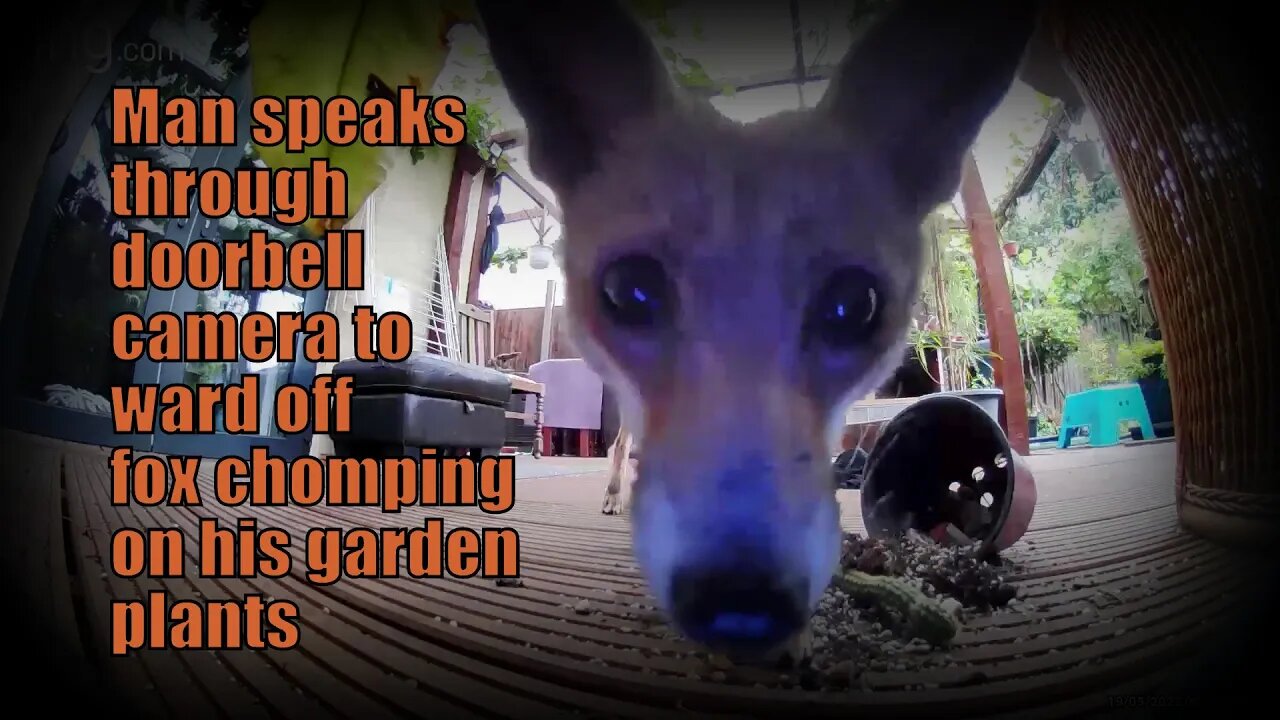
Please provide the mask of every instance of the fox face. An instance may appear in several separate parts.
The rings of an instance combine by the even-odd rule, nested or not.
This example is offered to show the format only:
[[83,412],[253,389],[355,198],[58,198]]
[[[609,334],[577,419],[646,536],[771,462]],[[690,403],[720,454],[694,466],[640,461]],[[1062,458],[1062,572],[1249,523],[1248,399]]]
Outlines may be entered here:
[[675,625],[691,639],[740,657],[768,654],[804,628],[838,563],[841,525],[829,466],[848,404],[880,384],[899,360],[924,258],[923,218],[956,191],[963,155],[1011,83],[1034,22],[1030,2],[932,3],[901,0],[850,50],[819,106],[741,125],[675,87],[646,34],[623,9],[608,1],[561,8],[559,3],[478,2],[492,57],[527,128],[531,169],[555,191],[565,219],[558,259],[565,275],[569,339],[617,395],[623,422],[643,449],[631,500],[633,549],[652,592]]

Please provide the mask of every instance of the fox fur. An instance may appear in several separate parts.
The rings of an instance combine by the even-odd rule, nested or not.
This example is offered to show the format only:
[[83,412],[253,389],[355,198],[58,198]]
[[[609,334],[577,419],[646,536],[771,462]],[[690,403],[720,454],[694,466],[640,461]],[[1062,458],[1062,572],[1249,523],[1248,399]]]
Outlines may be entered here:
[[817,106],[739,124],[675,84],[643,27],[619,3],[603,0],[585,3],[480,0],[477,5],[499,75],[526,124],[531,170],[555,192],[563,213],[564,236],[557,246],[564,276],[569,339],[618,397],[622,429],[612,446],[604,512],[621,513],[626,493],[635,555],[661,608],[686,637],[742,658],[774,651],[801,636],[838,563],[842,533],[829,465],[848,403],[880,385],[898,364],[925,257],[921,224],[928,213],[955,195],[965,154],[1013,81],[1036,20],[1037,4],[1018,0],[943,1],[897,0],[856,40]]

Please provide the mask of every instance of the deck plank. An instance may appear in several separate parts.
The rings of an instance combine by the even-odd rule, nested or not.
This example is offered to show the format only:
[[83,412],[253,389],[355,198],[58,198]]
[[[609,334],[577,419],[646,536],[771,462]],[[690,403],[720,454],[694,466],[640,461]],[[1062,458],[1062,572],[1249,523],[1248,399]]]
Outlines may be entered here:
[[[468,508],[408,508],[394,516],[359,507],[254,507],[259,526],[285,527],[293,535],[293,570],[283,577],[122,579],[109,572],[110,534],[120,527],[176,527],[188,535],[187,560],[194,566],[199,520],[211,517],[228,527],[245,511],[208,502],[200,509],[111,505],[105,449],[39,441],[31,444],[14,479],[21,484],[12,498],[37,511],[22,532],[33,548],[22,571],[33,579],[32,591],[52,594],[45,612],[68,645],[151,715],[177,717],[414,717],[445,714],[458,717],[658,717],[704,713],[725,717],[804,712],[821,717],[845,717],[862,709],[884,717],[983,717],[1029,713],[1020,707],[1034,697],[1037,717],[1078,717],[1107,708],[1107,695],[1140,694],[1195,648],[1248,590],[1243,564],[1227,551],[1186,534],[1179,528],[1173,499],[1171,450],[1165,447],[1070,451],[1051,455],[1036,472],[1044,491],[1028,534],[1006,553],[1007,576],[1022,589],[1017,605],[1000,613],[968,619],[949,652],[953,664],[910,671],[876,670],[863,675],[864,691],[816,692],[778,686],[777,671],[736,667],[727,681],[715,680],[710,659],[663,624],[632,557],[628,519],[598,513],[601,472],[571,472],[520,481],[517,505],[501,519],[521,536],[522,587],[505,587],[484,579],[348,579],[324,588],[307,582],[300,538],[311,527],[414,527],[433,516],[449,526],[492,526],[494,518]],[[109,642],[111,599],[137,599],[153,588],[184,599],[239,598],[251,592],[299,603],[303,641],[290,650],[149,651],[120,658],[103,657]],[[847,530],[862,531],[857,492],[841,491],[841,517]],[[207,495],[212,480],[207,462],[198,479]]]

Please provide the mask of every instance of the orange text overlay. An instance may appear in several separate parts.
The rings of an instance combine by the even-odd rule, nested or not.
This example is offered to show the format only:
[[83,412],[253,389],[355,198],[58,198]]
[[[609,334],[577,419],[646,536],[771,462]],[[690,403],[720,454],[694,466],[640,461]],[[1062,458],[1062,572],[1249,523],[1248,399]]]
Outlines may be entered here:
[[[259,375],[246,373],[236,382],[221,384],[132,385],[112,387],[113,430],[118,433],[154,433],[203,435],[221,432],[231,435],[264,435],[261,419]],[[295,384],[285,384],[275,390],[272,425],[282,434],[295,434],[304,432],[333,433],[349,432],[351,428],[350,406],[354,390],[353,379],[323,374],[315,377],[309,387]]]
[[274,507],[281,506],[375,507],[385,513],[396,513],[413,506],[476,507],[488,514],[504,514],[514,505],[514,457],[441,457],[435,449],[423,449],[418,457],[352,458],[304,456],[289,460],[271,454],[267,447],[254,447],[246,457],[224,457],[212,463],[202,477],[199,458],[188,456],[134,456],[131,448],[119,447],[111,452],[112,504],[166,505],[189,507],[203,507],[206,494],[224,506]]
[[[304,457],[290,461],[254,447],[247,458],[225,457],[203,467],[200,457],[135,455],[129,448],[115,448],[110,456],[112,504],[147,508],[161,505],[205,508],[205,496],[217,502],[211,518],[180,514],[175,525],[158,528],[116,530],[111,537],[111,568],[121,578],[187,579],[197,587],[212,586],[211,580],[231,578],[280,578],[289,574],[296,562],[304,565],[306,581],[325,586],[345,578],[436,577],[510,578],[519,576],[519,535],[512,527],[446,528],[444,520],[414,513],[414,527],[302,527],[296,531],[237,513],[229,508],[284,506],[370,506],[385,512],[400,512],[426,506],[475,507],[488,514],[506,513],[514,504],[514,458],[445,458],[428,448],[416,458],[354,459]],[[298,608],[294,603],[251,595],[237,601],[175,601],[159,591],[143,599],[113,603],[113,652],[121,655],[137,649],[288,648],[299,642]]]
[[288,244],[279,239],[269,238],[264,230],[252,230],[246,240],[227,239],[220,242],[204,239],[195,239],[186,247],[172,240],[149,238],[143,231],[132,231],[127,239],[114,242],[110,264],[113,286],[120,290],[155,288],[171,291],[185,283],[197,290],[208,290],[220,287],[227,290],[279,290],[288,287],[303,291],[324,287],[329,290],[364,290],[365,265],[363,232],[358,230],[329,231],[321,241],[299,238]]
[[[201,518],[194,528],[120,529],[112,535],[112,571],[121,577],[189,578],[199,587],[213,586],[212,579],[279,578],[288,574],[297,558],[305,565],[305,579],[315,585],[330,585],[341,579],[410,577],[415,579],[451,577],[511,578],[519,576],[519,535],[513,528],[446,528],[441,518],[424,518],[417,528],[314,528],[306,530],[301,549],[294,549],[291,535],[283,528],[260,528],[256,519],[243,518],[225,525],[217,519]],[[145,600],[115,601],[112,610],[112,653],[119,655],[138,649],[190,649],[291,648],[299,642],[298,611],[296,603],[250,595],[239,601],[172,601],[162,592],[151,592]],[[186,550],[188,533],[198,539],[196,552]],[[195,575],[185,572],[188,558],[199,567]]]
[[[508,512],[514,503],[514,457],[444,457],[434,450],[393,458],[280,457],[264,446],[251,446],[246,455],[217,458],[137,454],[129,447],[114,448],[108,458],[111,500],[149,528],[118,527],[110,538],[110,569],[119,578],[153,577],[141,598],[112,602],[112,652],[119,655],[142,649],[284,649],[298,646],[303,628],[295,600],[268,596],[266,582],[228,583],[221,579],[298,577],[323,586],[345,578],[519,576],[519,537],[511,527],[447,528],[443,519],[424,516],[423,507],[475,508],[489,516]],[[308,385],[263,383],[258,375],[283,362],[335,362],[353,352],[356,360],[401,362],[414,348],[409,316],[356,305],[351,315],[354,346],[343,354],[336,315],[307,306],[310,290],[363,290],[366,274],[362,231],[329,229],[321,239],[302,237],[286,243],[255,230],[243,238],[178,242],[136,229],[111,247],[112,283],[137,303],[110,324],[112,351],[123,362],[175,363],[186,370],[183,383],[112,386],[113,429],[122,435],[220,434],[250,436],[351,432],[354,378],[320,373]],[[161,99],[156,87],[114,89],[111,130],[114,146],[211,146],[241,148],[236,125],[250,119],[251,142],[297,154],[317,145],[413,146],[458,144],[466,140],[465,105],[458,97],[421,97],[411,88],[382,92],[369,100],[263,97],[240,109],[227,97]],[[191,215],[271,219],[283,225],[348,217],[346,173],[319,157],[298,168],[167,168],[141,158],[108,168],[113,213],[120,217],[185,218]],[[277,509],[286,506],[362,507],[385,513],[403,513],[405,527],[330,527],[333,511]],[[255,303],[234,312],[213,291],[285,292],[305,297],[287,310],[264,312]],[[171,312],[169,292],[186,288],[201,292],[202,303],[190,312]],[[350,512],[355,523],[375,525],[368,510]],[[229,587],[239,598],[208,600]],[[194,382],[222,374],[226,382]],[[268,415],[278,434],[262,426]],[[184,508],[163,514],[156,506]]]
[[[112,324],[112,346],[117,359],[132,361],[145,358],[153,361],[230,362],[243,358],[253,362],[294,362],[300,355],[312,362],[338,362],[339,326],[337,316],[327,312],[304,313],[293,311],[270,313],[255,311],[239,316],[229,311],[196,311],[179,314],[166,311],[155,312],[145,317],[129,310],[116,315]],[[406,359],[412,350],[412,323],[408,316],[396,310],[379,315],[369,306],[357,306],[350,317],[354,331],[355,357],[362,360],[380,359],[394,362]]]
[[[233,213],[242,218],[271,219],[290,226],[315,218],[348,218],[346,173],[322,159],[314,159],[304,168],[173,168],[153,166],[147,159],[113,164],[109,171],[113,197],[112,210],[119,217],[188,218],[193,207],[206,217],[221,218]],[[287,153],[299,153],[323,143],[339,148],[360,143],[370,146],[458,145],[466,140],[465,105],[460,98],[420,96],[413,87],[403,87],[391,97],[373,97],[360,102],[342,96],[323,101],[314,97],[257,97],[249,107],[251,141],[262,147],[284,146]],[[240,146],[236,131],[238,110],[232,98],[222,97],[162,99],[157,87],[121,87],[112,91],[112,138],[115,146]]]

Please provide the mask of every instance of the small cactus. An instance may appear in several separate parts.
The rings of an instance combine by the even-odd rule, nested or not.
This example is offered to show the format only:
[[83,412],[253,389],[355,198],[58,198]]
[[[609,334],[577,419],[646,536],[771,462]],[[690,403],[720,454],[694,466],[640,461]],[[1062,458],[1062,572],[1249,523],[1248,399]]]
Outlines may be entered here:
[[871,575],[855,570],[849,570],[835,576],[835,585],[855,599],[893,608],[899,611],[907,623],[909,632],[935,646],[946,646],[958,631],[958,622],[953,614],[918,588],[896,577],[885,575]]

